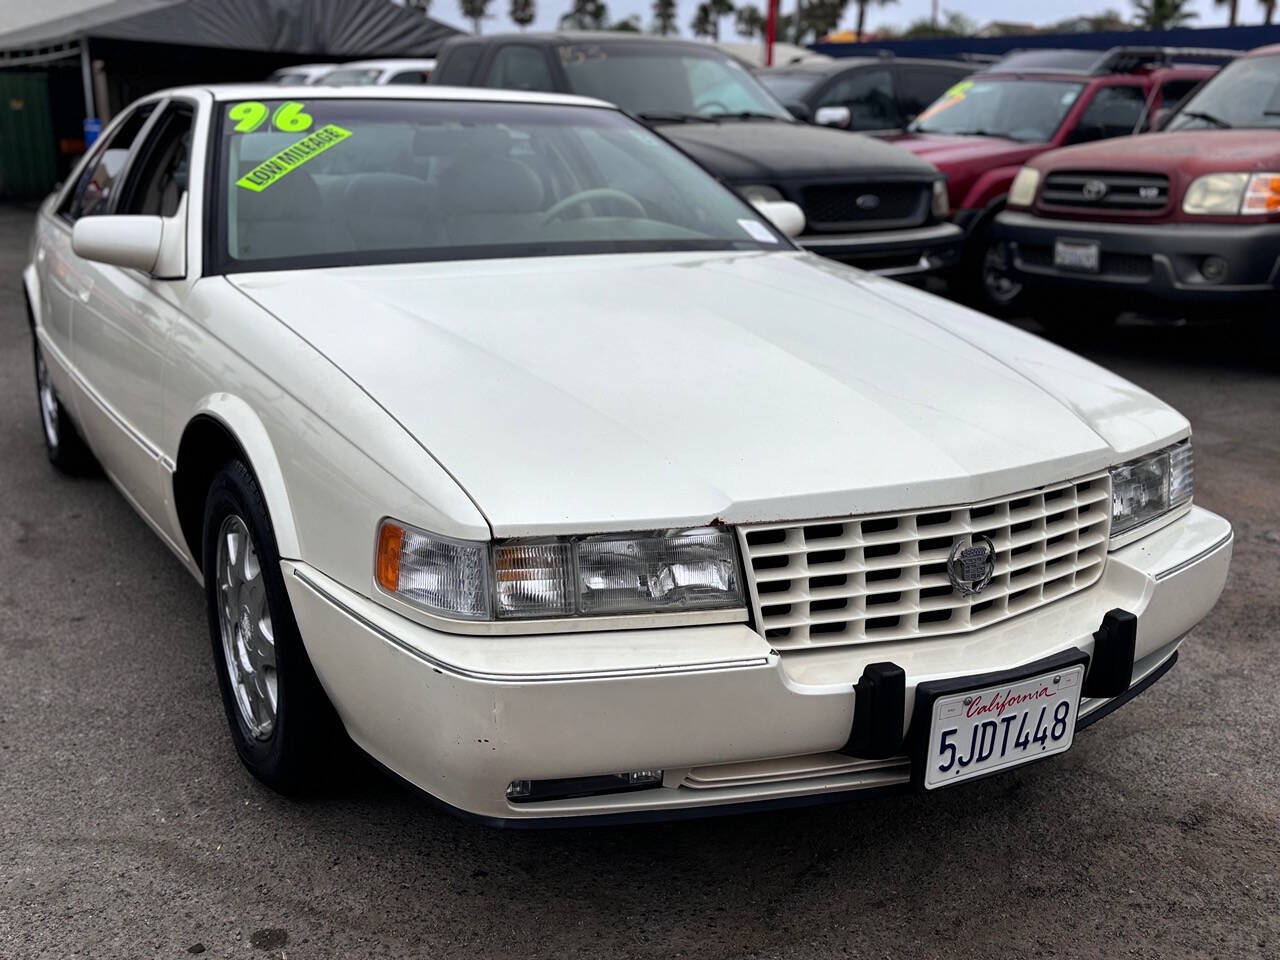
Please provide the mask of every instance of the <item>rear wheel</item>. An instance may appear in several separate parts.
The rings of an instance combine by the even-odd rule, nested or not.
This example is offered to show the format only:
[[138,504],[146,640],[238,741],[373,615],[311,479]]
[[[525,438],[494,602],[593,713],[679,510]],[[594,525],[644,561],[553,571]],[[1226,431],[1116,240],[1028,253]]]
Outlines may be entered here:
[[52,464],[61,472],[76,475],[92,472],[96,466],[95,458],[81,437],[62,403],[50,378],[47,363],[39,342],[33,335],[34,367],[40,418],[47,456]]
[[208,616],[215,667],[233,741],[243,763],[260,781],[283,793],[299,793],[315,786],[334,759],[332,747],[345,741],[340,725],[305,652],[284,585],[276,543],[265,504],[255,478],[241,461],[231,461],[217,472],[207,495],[203,531],[203,558]]

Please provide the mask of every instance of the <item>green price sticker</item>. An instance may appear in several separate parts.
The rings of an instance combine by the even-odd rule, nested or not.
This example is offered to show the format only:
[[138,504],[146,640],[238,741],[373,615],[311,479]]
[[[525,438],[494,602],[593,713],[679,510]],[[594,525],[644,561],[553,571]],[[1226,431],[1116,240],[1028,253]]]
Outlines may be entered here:
[[239,133],[247,133],[257,131],[270,116],[271,124],[277,131],[297,133],[309,130],[313,122],[312,116],[305,112],[305,104],[294,101],[287,101],[271,112],[265,103],[255,101],[245,101],[234,104],[228,111],[228,119],[234,122],[233,131]]

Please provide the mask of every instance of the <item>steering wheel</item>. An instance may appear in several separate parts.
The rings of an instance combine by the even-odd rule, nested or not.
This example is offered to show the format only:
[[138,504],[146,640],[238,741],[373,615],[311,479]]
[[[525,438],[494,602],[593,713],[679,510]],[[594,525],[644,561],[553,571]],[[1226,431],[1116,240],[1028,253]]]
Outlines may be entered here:
[[[719,107],[719,114],[728,114],[730,111],[726,104],[715,100],[710,100],[698,105],[697,109],[701,115],[710,107]],[[706,114],[710,116],[718,115],[716,114]]]
[[553,204],[542,216],[541,224],[546,226],[566,211],[593,200],[616,200],[643,218],[648,218],[647,209],[633,196],[620,190],[609,188],[590,188],[570,195]]

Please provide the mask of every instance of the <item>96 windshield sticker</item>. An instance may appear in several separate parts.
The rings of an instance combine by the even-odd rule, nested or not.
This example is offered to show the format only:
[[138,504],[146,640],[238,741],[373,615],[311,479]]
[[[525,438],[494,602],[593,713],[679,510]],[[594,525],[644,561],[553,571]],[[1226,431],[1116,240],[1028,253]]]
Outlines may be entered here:
[[248,172],[236,181],[238,186],[256,192],[261,192],[306,162],[351,136],[351,131],[329,123],[280,151]]
[[312,116],[305,112],[305,104],[294,101],[287,101],[281,104],[273,111],[264,103],[256,101],[241,101],[229,108],[227,115],[228,119],[234,122],[233,133],[248,133],[256,131],[270,117],[272,127],[278,131],[296,133],[305,131],[311,128],[313,120]]

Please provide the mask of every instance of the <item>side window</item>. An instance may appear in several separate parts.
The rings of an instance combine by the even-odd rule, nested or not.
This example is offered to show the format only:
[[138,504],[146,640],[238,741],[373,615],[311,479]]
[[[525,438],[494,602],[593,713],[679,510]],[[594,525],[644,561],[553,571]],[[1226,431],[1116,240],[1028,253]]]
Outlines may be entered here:
[[138,151],[138,160],[122,190],[117,209],[120,213],[173,217],[188,186],[193,119],[192,108],[184,105],[173,105],[166,111]]
[[428,80],[429,74],[421,70],[409,70],[395,73],[388,79],[387,83],[393,85],[419,85],[426,84]]
[[467,43],[456,46],[437,68],[433,76],[433,80],[436,84],[466,86],[470,85],[483,47],[478,43]]
[[554,89],[546,56],[542,50],[528,45],[508,45],[500,49],[490,63],[484,85],[493,88],[548,92]]
[[1146,98],[1143,88],[1129,85],[1111,85],[1098,90],[1068,138],[1068,143],[1080,143],[1127,135],[1133,133],[1144,115]]
[[61,212],[73,222],[81,217],[106,213],[115,185],[128,157],[131,146],[156,105],[149,103],[137,108],[123,120],[107,141],[98,147],[83,171]]
[[852,72],[839,77],[820,94],[817,106],[846,106],[850,112],[849,130],[880,130],[901,126],[895,103],[891,76],[887,69]]
[[940,97],[943,93],[966,76],[967,72],[928,67],[899,66],[897,70],[897,85],[898,101],[904,118],[913,118],[917,116]]

